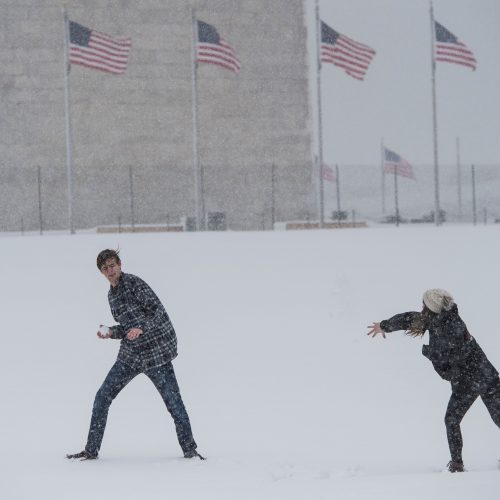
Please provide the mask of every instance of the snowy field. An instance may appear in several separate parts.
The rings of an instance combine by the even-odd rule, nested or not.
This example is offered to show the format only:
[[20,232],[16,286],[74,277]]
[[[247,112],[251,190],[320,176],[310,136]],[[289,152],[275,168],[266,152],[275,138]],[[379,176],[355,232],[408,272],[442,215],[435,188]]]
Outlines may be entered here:
[[[449,459],[443,419],[450,389],[420,353],[422,342],[394,332],[386,339],[366,337],[366,326],[401,311],[420,309],[422,291],[433,286],[447,288],[455,295],[462,317],[492,362],[500,369],[500,334],[498,315],[500,300],[500,227],[491,226],[399,227],[291,232],[178,234],[8,236],[0,238],[1,257],[3,344],[0,372],[2,448],[0,454],[0,499],[5,500],[112,500],[201,499],[205,500],[406,499],[446,500],[497,499],[500,495],[500,435],[481,401],[475,403],[463,421],[464,460],[468,473],[454,475],[442,472]],[[112,404],[99,461],[71,462],[64,455],[84,448],[94,395],[115,359],[119,341],[97,339],[95,332],[100,323],[113,324],[106,298],[108,284],[95,268],[95,257],[102,248],[120,246],[124,270],[143,277],[163,300],[179,337],[179,355],[174,364],[200,452],[208,457],[206,462],[182,459],[172,422],[152,384],[143,375],[135,379]]]

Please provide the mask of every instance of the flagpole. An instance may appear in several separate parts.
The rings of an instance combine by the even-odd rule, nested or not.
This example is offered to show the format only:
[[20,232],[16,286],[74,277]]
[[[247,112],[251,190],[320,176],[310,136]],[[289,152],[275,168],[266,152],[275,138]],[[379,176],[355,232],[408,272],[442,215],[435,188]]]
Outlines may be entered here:
[[340,189],[340,185],[339,168],[337,163],[335,167],[336,185],[337,205],[337,217],[339,226],[340,226],[341,216],[341,210]]
[[319,213],[319,222],[320,228],[324,228],[324,213],[325,209],[324,204],[324,181],[323,177],[324,173],[323,164],[322,126],[321,88],[321,24],[319,10],[319,0],[316,0],[316,21],[317,55],[317,85],[318,129],[318,150],[319,172]]
[[382,214],[385,214],[386,209],[385,194],[385,178],[384,161],[385,157],[384,152],[384,146],[383,137],[381,140],[381,181],[382,203]]
[[473,225],[476,225],[477,220],[476,211],[476,184],[475,167],[473,164],[471,167],[471,176],[472,198],[472,209],[473,221]]
[[436,69],[436,65],[434,49],[435,43],[435,24],[432,0],[430,2],[431,41],[431,47],[432,89],[433,128],[433,145],[434,167],[434,181],[435,217],[435,224],[440,226],[440,210],[439,187],[439,175],[438,152],[438,142],[437,119],[436,90],[435,75]]
[[274,161],[271,166],[271,224],[271,230],[274,230],[275,220],[275,166]]
[[462,196],[461,173],[460,150],[460,139],[458,136],[456,139],[456,145],[457,167],[457,184],[458,206],[458,218],[461,223],[463,215],[462,210]]
[[43,233],[43,225],[42,208],[42,204],[41,185],[42,181],[41,174],[41,167],[39,164],[37,167],[37,177],[38,193],[38,197],[39,219],[39,231],[41,236]]
[[199,161],[199,170],[200,200],[200,209],[201,215],[200,217],[202,230],[207,230],[207,217],[205,207],[204,192],[205,180],[204,182],[205,176],[205,169],[203,164]]
[[131,223],[132,232],[136,231],[135,230],[135,206],[134,201],[135,197],[134,193],[133,172],[133,167],[129,165],[129,181],[130,201]]
[[64,29],[64,79],[65,101],[65,126],[66,132],[67,178],[68,200],[68,220],[70,235],[75,233],[73,221],[73,211],[72,206],[73,202],[72,173],[72,125],[71,120],[69,74],[70,69],[69,54],[70,31],[69,26],[69,22],[65,4],[63,7]]
[[398,190],[398,184],[397,175],[398,177],[397,170],[397,166],[395,166],[394,169],[394,176],[395,196],[395,209],[396,225],[398,228],[400,219],[399,214]]
[[193,146],[193,163],[195,208],[196,222],[196,230],[199,231],[204,225],[204,221],[202,222],[201,206],[200,199],[201,181],[200,166],[198,148],[198,116],[197,109],[198,105],[197,88],[197,56],[196,58],[198,36],[197,23],[194,9],[191,9],[192,21],[192,114],[193,138],[192,142]]

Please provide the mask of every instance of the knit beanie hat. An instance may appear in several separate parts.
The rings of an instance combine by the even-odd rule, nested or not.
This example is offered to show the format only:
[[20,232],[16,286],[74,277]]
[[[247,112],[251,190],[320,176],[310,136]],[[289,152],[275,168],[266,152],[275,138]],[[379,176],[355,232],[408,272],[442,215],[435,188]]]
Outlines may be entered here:
[[443,289],[430,289],[425,291],[423,295],[423,301],[427,308],[433,312],[438,314],[444,310],[447,311],[451,309],[454,304],[454,300],[451,294],[447,291]]

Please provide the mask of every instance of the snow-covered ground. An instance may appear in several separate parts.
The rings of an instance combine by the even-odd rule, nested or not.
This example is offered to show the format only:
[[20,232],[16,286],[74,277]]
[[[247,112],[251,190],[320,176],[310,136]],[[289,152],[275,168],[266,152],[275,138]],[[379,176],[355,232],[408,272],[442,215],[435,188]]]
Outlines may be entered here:
[[[252,499],[409,499],[444,500],[497,499],[500,491],[500,434],[480,401],[475,403],[463,421],[465,474],[442,473],[449,458],[443,419],[450,390],[420,353],[422,342],[394,332],[386,339],[366,337],[366,325],[401,311],[420,308],[422,291],[433,286],[447,288],[455,295],[463,318],[493,363],[500,368],[500,334],[497,326],[500,291],[500,227],[447,226],[443,227],[395,227],[302,232],[104,235],[88,234],[2,237],[0,241],[1,254],[2,360],[0,364],[1,411],[0,498],[5,500]],[[97,339],[95,333],[100,323],[112,324],[106,297],[108,284],[95,267],[95,256],[102,248],[120,246],[124,270],[143,277],[163,300],[177,330],[180,354],[174,364],[200,452],[209,456],[206,462],[182,459],[172,422],[152,384],[143,375],[134,380],[113,403],[101,452],[98,461],[69,462],[64,453],[81,451],[85,443],[93,397],[116,356],[119,341]]]

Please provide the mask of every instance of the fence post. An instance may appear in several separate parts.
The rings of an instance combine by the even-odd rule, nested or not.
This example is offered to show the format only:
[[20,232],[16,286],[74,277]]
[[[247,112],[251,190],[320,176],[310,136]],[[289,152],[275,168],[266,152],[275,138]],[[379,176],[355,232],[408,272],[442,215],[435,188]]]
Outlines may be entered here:
[[135,214],[134,199],[134,195],[133,174],[133,168],[131,165],[129,168],[129,175],[130,197],[130,202],[131,218],[131,222],[132,232],[134,232],[135,228]]
[[275,222],[275,165],[276,164],[272,163],[271,168],[271,230],[274,230]]
[[41,168],[39,165],[37,168],[37,174],[38,194],[38,198],[39,220],[39,227],[40,235],[44,234],[43,233],[43,227],[42,208],[41,187]]
[[476,196],[475,175],[475,166],[473,165],[471,166],[472,184],[472,188],[473,218],[473,225],[476,225],[477,221],[476,210]]

